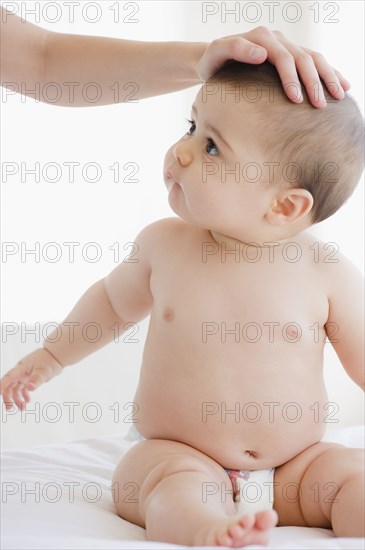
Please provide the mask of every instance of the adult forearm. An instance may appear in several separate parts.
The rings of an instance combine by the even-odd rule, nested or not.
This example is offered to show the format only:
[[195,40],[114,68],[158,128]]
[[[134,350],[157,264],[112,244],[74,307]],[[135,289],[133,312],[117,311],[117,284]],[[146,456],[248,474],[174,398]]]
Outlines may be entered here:
[[[44,58],[44,67],[41,86],[45,87],[51,82],[56,83],[60,97],[58,101],[51,100],[55,105],[80,106],[103,105],[131,101],[179,90],[200,83],[196,70],[197,65],[207,46],[205,43],[172,42],[141,42],[102,37],[49,33],[45,41]],[[41,99],[48,102],[46,96]]]

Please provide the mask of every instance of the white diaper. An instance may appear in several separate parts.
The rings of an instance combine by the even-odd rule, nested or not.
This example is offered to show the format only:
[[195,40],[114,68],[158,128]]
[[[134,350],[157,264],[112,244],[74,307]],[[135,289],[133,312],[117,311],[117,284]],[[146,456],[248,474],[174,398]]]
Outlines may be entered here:
[[234,482],[236,484],[235,491],[235,501],[237,513],[241,515],[246,514],[254,514],[261,511],[273,509],[274,493],[274,474],[275,468],[260,470],[240,471],[241,475],[237,476]]

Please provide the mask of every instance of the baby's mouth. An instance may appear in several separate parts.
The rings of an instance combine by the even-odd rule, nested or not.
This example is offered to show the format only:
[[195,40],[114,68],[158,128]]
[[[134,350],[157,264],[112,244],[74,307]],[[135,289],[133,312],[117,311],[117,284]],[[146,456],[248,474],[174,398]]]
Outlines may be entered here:
[[165,180],[166,186],[168,191],[170,191],[174,184],[179,184],[168,170],[165,174]]

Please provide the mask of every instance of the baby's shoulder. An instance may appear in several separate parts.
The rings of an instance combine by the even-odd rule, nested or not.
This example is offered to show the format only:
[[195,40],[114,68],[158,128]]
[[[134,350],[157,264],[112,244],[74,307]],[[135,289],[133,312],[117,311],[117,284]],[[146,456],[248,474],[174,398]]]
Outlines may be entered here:
[[355,281],[362,277],[361,273],[357,267],[340,251],[340,247],[338,243],[334,241],[325,242],[308,233],[301,235],[303,247],[307,252],[308,258],[312,266],[319,274],[330,294],[340,287],[350,285]]
[[167,217],[169,218],[164,218],[151,223],[143,229],[140,233],[140,235],[146,237],[154,238],[158,236],[164,239],[176,238],[176,236],[180,236],[192,234],[199,231],[198,227],[192,225],[177,217]]
[[169,217],[153,222],[144,228],[139,234],[136,240],[143,248],[155,254],[162,251],[166,252],[176,249],[177,244],[180,250],[190,242],[195,242],[202,239],[205,230],[190,224],[176,217]]
[[313,265],[319,267],[336,264],[339,262],[339,258],[346,258],[339,252],[339,246],[335,241],[325,242],[310,233],[305,232],[301,234],[298,240],[302,252]]

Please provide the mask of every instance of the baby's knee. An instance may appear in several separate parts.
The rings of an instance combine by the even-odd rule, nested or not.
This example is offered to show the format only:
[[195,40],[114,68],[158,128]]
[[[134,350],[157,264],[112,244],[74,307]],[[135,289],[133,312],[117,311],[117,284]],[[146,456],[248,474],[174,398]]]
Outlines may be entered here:
[[140,494],[140,490],[153,465],[153,456],[156,452],[158,445],[158,441],[145,440],[135,444],[122,456],[114,470],[112,481],[112,496],[117,512],[122,518],[126,520],[144,527],[143,520],[139,512]]
[[195,449],[181,443],[165,440],[144,440],[134,445],[124,455],[115,469],[112,482],[112,495],[118,514],[125,519],[139,525],[144,526],[143,504],[154,489],[163,479],[173,474],[186,471],[196,471],[204,473],[209,479],[221,471],[224,476],[224,470],[212,460]]
[[338,481],[338,486],[340,487],[350,479],[355,477],[361,480],[364,476],[365,450],[360,448],[351,448],[340,445],[336,445],[331,448],[316,458],[311,464],[310,469],[313,473],[316,469],[319,472],[321,477],[331,476]]
[[149,453],[149,464],[148,473],[144,480],[143,486],[141,490],[145,496],[153,490],[163,479],[173,475],[185,472],[193,471],[202,473],[209,478],[216,477],[220,475],[224,476],[224,472],[223,468],[210,458],[199,451],[187,445],[178,442],[163,440],[150,440],[144,442],[144,452]]
[[365,449],[359,448],[350,448],[342,445],[338,445],[327,452],[323,456],[324,461],[330,464],[336,463],[348,471],[353,470],[363,470],[364,468]]
[[359,476],[363,478],[365,470],[364,466],[365,464],[365,449],[357,448],[346,448],[346,450],[342,452],[342,459],[347,466],[349,477],[351,474]]

